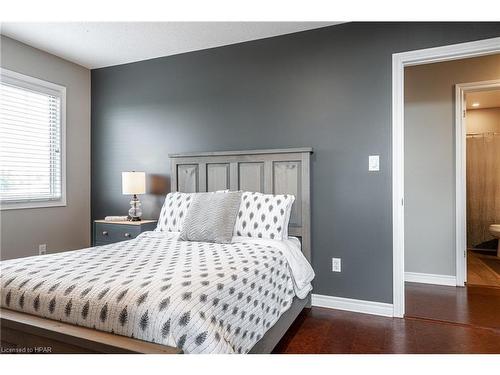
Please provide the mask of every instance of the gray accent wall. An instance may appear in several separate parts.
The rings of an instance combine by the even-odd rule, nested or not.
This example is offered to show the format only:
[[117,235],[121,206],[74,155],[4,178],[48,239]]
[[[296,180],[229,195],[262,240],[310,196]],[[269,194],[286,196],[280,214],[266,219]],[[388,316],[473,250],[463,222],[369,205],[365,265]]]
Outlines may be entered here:
[[0,64],[3,68],[61,85],[66,87],[66,143],[67,205],[63,207],[7,210],[0,211],[0,239],[1,259],[8,259],[38,255],[38,244],[47,244],[47,253],[83,248],[90,246],[90,79],[90,70],[1,35],[1,53]]
[[[312,261],[316,274],[314,293],[326,295],[392,303],[391,63],[392,53],[500,36],[500,23],[351,23],[288,35],[106,68],[92,70],[92,217],[96,219],[109,215],[127,214],[129,197],[121,196],[121,171],[134,170],[148,172],[148,193],[142,197],[146,217],[157,218],[169,184],[169,153],[193,151],[235,150],[311,146],[315,152],[312,156]],[[381,154],[381,171],[368,173],[369,154]],[[342,273],[331,273],[331,257],[342,257]]]
[[486,56],[410,67],[405,69],[405,247],[405,271],[409,272],[456,276],[455,220],[455,84],[500,79],[500,54]]

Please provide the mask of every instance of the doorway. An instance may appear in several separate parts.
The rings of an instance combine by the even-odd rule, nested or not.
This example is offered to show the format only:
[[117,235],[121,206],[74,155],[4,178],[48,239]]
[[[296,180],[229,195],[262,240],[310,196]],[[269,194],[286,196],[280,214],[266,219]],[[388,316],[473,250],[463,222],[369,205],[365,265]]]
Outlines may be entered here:
[[[462,220],[461,233],[456,234],[465,240],[465,249],[466,261],[456,265],[464,267],[463,273],[468,286],[477,286],[495,288],[500,288],[500,137],[500,80],[462,84],[457,85],[456,90],[457,132],[462,131],[461,137],[465,137],[463,153],[461,162],[465,161],[465,181],[465,188],[460,189],[465,196],[458,197],[459,188],[457,191],[457,202],[460,198],[463,203],[457,206],[457,217],[465,215],[465,228]],[[459,208],[465,208],[465,212],[460,212]]]
[[[466,212],[471,206],[467,191],[474,192],[470,196],[481,212],[485,211],[486,202],[478,198],[483,198],[484,186],[466,183],[466,177],[474,177],[475,182],[481,182],[479,176],[485,177],[477,167],[490,166],[492,157],[483,161],[484,148],[468,155],[466,151],[469,143],[476,149],[480,146],[471,142],[469,133],[483,131],[484,124],[473,123],[472,118],[472,95],[479,95],[480,91],[495,90],[500,83],[500,53],[491,55],[413,66],[405,69],[404,136],[405,205],[404,209],[405,293],[407,308],[407,317],[421,318],[467,324],[483,319],[482,325],[499,329],[500,321],[496,315],[491,313],[490,307],[500,307],[500,294],[483,289],[464,287],[466,279],[467,241],[473,232],[467,233],[468,224],[478,225],[477,221],[466,221]],[[474,173],[466,174],[467,156],[475,163]],[[476,271],[478,265],[491,260],[477,257],[470,258]],[[486,176],[490,185],[494,181],[500,170],[495,170]],[[496,154],[496,148],[487,143],[492,154]],[[480,141],[491,140],[482,135]],[[467,129],[467,125],[473,125],[477,128]],[[476,82],[471,84],[459,83],[469,81]],[[486,82],[474,81],[487,78]],[[474,189],[482,191],[475,194]],[[489,201],[496,201],[494,196]],[[455,97],[455,87],[458,92]],[[489,320],[485,316],[494,318]]]
[[393,127],[392,131],[393,147],[393,308],[393,315],[397,317],[403,317],[405,313],[405,205],[404,179],[405,175],[404,158],[405,154],[404,139],[404,71],[405,67],[444,61],[449,61],[458,59],[488,55],[500,52],[500,37],[486,40],[478,41],[454,45],[400,53],[393,55]]

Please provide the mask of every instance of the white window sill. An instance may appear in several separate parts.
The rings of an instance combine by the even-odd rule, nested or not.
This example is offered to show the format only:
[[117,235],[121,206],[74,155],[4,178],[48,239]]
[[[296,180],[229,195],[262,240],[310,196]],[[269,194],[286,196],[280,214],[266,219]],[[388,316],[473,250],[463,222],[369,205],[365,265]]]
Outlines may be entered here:
[[0,203],[0,211],[12,210],[23,209],[48,208],[53,207],[63,207],[67,205],[65,199],[63,200],[51,201],[29,202],[5,203]]

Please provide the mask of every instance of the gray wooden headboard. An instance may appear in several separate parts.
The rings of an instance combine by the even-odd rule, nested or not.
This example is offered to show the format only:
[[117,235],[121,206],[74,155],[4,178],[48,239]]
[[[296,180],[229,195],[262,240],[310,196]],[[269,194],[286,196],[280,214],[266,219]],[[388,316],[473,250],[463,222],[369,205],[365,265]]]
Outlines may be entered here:
[[170,154],[171,162],[171,191],[192,192],[204,192],[229,189],[234,191],[239,190],[252,191],[273,194],[293,194],[296,198],[292,209],[289,227],[289,234],[301,238],[303,252],[307,259],[311,262],[310,197],[310,156],[313,151],[312,148],[291,148],[289,149],[279,149],[209,152],[202,152]]

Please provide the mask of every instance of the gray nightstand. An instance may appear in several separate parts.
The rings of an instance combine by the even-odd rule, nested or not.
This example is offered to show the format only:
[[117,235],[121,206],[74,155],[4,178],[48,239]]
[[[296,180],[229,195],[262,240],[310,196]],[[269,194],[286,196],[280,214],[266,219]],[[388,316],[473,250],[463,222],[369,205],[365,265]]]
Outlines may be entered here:
[[94,229],[93,246],[105,245],[117,242],[129,240],[137,237],[141,233],[147,231],[155,230],[157,221],[156,220],[126,221],[116,221],[94,220]]

